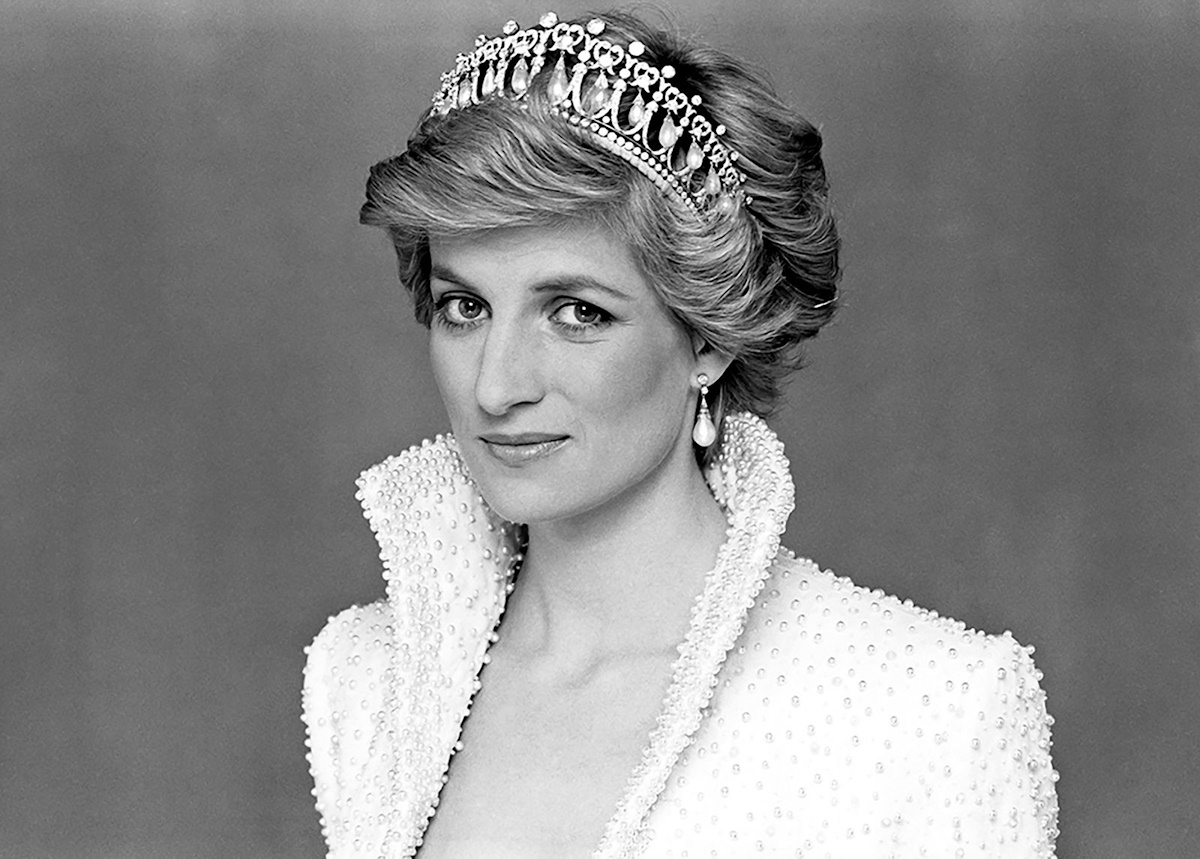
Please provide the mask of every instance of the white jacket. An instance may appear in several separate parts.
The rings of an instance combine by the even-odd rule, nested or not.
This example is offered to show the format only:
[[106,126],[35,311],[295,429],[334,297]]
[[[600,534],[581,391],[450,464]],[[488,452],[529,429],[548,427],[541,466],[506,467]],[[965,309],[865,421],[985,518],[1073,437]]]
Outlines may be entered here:
[[[1045,699],[1030,653],[1009,635],[991,636],[830,574],[778,547],[794,492],[782,446],[762,421],[746,414],[727,417],[721,457],[705,476],[730,520],[729,534],[696,606],[655,728],[594,857],[728,857],[762,855],[797,857],[1054,857],[1057,809]],[[331,857],[414,857],[436,803],[519,557],[518,527],[492,514],[467,474],[452,437],[439,437],[363,472],[359,497],[380,544],[388,598],[332,617],[308,650],[303,700],[316,802]]]

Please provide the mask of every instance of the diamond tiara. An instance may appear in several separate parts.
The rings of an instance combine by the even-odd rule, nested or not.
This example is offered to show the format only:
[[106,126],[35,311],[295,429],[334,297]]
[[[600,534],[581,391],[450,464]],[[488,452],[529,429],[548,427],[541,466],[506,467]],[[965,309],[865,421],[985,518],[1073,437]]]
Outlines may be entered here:
[[625,46],[601,38],[606,23],[597,17],[584,25],[560,21],[555,13],[545,13],[536,27],[521,30],[515,21],[508,21],[499,37],[478,36],[473,52],[458,55],[454,69],[441,75],[441,87],[432,100],[434,112],[443,115],[496,97],[521,101],[539,72],[551,75],[545,91],[551,112],[592,134],[597,143],[627,162],[698,216],[713,212],[726,215],[750,200],[741,189],[745,177],[737,167],[738,153],[723,143],[724,125],[714,125],[697,110],[702,101],[699,95],[689,97],[670,82],[676,71],[670,64],[657,67],[641,59],[646,47],[636,40]]

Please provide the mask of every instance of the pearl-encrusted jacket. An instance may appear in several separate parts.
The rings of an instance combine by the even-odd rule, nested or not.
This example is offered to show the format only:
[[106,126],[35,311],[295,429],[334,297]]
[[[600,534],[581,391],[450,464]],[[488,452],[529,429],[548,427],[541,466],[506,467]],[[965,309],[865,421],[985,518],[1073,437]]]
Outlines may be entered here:
[[[992,636],[837,577],[778,547],[795,492],[781,444],[762,421],[746,414],[727,417],[721,455],[705,476],[730,521],[728,536],[695,606],[660,716],[594,857],[732,857],[762,854],[795,857],[1054,857],[1057,809],[1045,699],[1030,653],[1008,634]],[[330,857],[413,857],[431,817],[508,593],[519,530],[490,511],[471,482],[451,437],[439,437],[363,472],[359,497],[380,544],[388,597],[332,617],[308,650],[303,700],[315,796]]]

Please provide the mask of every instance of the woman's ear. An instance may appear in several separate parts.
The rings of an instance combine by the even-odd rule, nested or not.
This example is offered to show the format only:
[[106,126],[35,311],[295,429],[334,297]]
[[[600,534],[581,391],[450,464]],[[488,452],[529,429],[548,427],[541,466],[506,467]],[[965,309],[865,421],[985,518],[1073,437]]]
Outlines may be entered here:
[[710,386],[715,384],[722,376],[732,362],[733,356],[718,351],[696,333],[691,335],[693,351],[695,357],[693,373],[693,377],[702,373],[708,377]]

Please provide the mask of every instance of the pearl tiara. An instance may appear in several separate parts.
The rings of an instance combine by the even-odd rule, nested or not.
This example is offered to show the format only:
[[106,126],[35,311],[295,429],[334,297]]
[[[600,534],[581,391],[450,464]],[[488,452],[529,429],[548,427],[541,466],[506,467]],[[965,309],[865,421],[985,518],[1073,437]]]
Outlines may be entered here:
[[745,177],[736,166],[739,154],[723,143],[724,125],[714,125],[697,110],[702,101],[699,95],[688,96],[671,83],[676,71],[670,64],[657,67],[641,59],[646,47],[636,40],[625,46],[601,38],[606,22],[595,17],[584,25],[560,21],[554,12],[544,14],[536,27],[521,30],[514,20],[504,25],[502,36],[478,36],[473,52],[458,55],[454,69],[442,75],[440,89],[433,99],[433,111],[441,115],[495,98],[523,100],[534,78],[551,63],[546,93],[551,112],[592,134],[597,143],[627,162],[698,216],[713,212],[726,215],[749,201],[741,188]]

